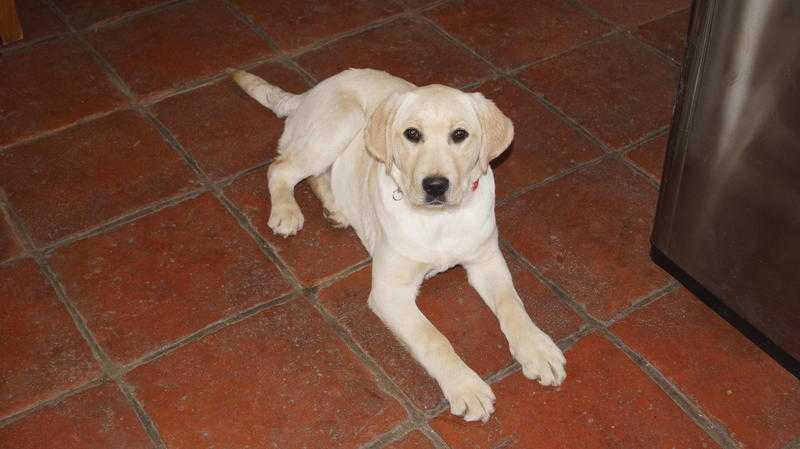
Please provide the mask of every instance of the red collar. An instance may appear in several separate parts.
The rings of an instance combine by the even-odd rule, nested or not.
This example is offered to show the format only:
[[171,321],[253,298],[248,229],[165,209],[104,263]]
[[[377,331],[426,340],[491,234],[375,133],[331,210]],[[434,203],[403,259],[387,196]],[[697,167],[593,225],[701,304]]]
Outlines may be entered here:
[[476,191],[478,187],[479,183],[479,179],[476,179],[472,184],[471,189],[472,191]]

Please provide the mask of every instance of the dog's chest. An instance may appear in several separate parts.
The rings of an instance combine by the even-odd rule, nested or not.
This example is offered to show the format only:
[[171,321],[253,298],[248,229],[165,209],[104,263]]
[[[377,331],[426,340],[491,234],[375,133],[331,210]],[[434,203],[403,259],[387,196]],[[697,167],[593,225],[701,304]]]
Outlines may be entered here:
[[377,213],[384,235],[390,245],[406,257],[431,264],[433,272],[438,272],[471,259],[494,233],[496,228],[493,206],[493,179],[490,173],[481,180],[483,190],[478,190],[470,201],[460,207],[437,210],[421,210],[403,201],[395,201],[385,189],[378,194],[383,198],[379,206],[382,210]]

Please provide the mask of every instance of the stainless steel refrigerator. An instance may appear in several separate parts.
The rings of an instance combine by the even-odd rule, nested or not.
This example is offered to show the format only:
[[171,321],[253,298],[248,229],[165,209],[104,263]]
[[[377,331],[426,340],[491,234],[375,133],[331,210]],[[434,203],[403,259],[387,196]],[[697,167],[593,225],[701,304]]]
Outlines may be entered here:
[[719,310],[734,311],[746,329],[796,372],[800,351],[800,0],[710,0],[694,2],[683,70],[669,142],[652,241],[657,260],[723,306]]

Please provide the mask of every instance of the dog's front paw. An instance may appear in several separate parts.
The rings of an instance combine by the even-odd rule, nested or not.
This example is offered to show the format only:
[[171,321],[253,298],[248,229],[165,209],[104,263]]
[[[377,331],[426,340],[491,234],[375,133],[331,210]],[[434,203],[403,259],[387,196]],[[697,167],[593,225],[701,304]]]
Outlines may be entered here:
[[286,237],[296,234],[302,228],[304,221],[304,217],[299,207],[295,204],[285,204],[277,206],[273,205],[268,222],[269,227],[277,234]]
[[549,336],[537,329],[532,329],[510,344],[512,354],[522,367],[523,373],[529,379],[538,380],[540,384],[547,386],[556,386],[561,384],[566,377],[565,367],[566,361],[562,352],[556,345]]
[[446,384],[442,385],[443,392],[450,405],[451,413],[458,416],[463,416],[465,421],[475,421],[479,420],[486,422],[494,410],[494,406],[495,396],[489,385],[484,381],[471,369],[467,368],[464,373],[454,379],[448,380]]

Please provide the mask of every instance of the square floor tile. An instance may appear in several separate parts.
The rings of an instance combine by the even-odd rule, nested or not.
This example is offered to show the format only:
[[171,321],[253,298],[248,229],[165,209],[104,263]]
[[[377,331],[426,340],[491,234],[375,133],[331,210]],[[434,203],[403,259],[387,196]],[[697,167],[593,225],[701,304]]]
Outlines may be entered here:
[[367,371],[310,304],[301,298],[269,309],[135,370],[127,376],[146,410],[158,426],[161,435],[170,448],[229,447],[323,448],[329,449],[358,447],[394,427],[407,417],[403,408],[375,384],[372,374]]
[[542,63],[520,73],[519,78],[534,90],[539,93],[611,147],[620,147],[640,139],[649,133],[670,123],[679,72],[678,68],[647,49],[631,38],[619,35],[602,42],[573,51]]
[[286,51],[295,50],[331,36],[362,26],[386,16],[400,12],[401,8],[392,2],[377,0],[296,0],[263,1],[258,0],[232,0],[239,6],[243,13],[264,29],[280,48]]
[[670,57],[678,63],[682,62],[683,58],[690,18],[688,9],[687,9],[641,26],[636,30],[635,34],[644,41],[649,44],[660,50]]
[[680,288],[613,326],[611,330],[633,349],[644,356],[682,391],[695,401],[709,417],[718,421],[746,448],[781,449],[800,434],[800,382],[687,291]]
[[445,412],[431,424],[453,449],[491,449],[499,447],[585,449],[605,448],[626,449],[654,448],[717,448],[716,444],[653,382],[631,361],[602,337],[595,334],[584,338],[566,353],[568,374],[566,381],[559,388],[543,387],[526,379],[518,372],[492,386],[496,395],[495,413],[485,426],[466,422]]
[[581,0],[582,2],[607,19],[619,25],[626,26],[632,26],[642,24],[665,16],[671,13],[679,10],[688,8],[691,4],[691,0]]
[[602,320],[609,320],[639,299],[657,289],[667,285],[670,277],[649,259],[649,239],[658,192],[654,188],[620,161],[607,161],[576,172],[533,190],[503,205],[497,212],[500,236],[540,269],[544,275],[558,284],[577,301],[586,306],[589,313]]
[[505,68],[517,67],[553,54],[600,36],[609,31],[610,27],[569,2],[558,0],[544,0],[533,3],[523,0],[492,2],[477,0],[461,0],[454,2],[448,2],[432,10],[426,14],[450,34],[498,66]]
[[[480,375],[486,376],[510,365],[513,360],[496,319],[467,281],[465,270],[457,268],[438,275],[423,284],[417,300],[420,309],[447,338],[466,363]],[[429,411],[444,399],[437,384],[409,354],[377,317],[368,308],[367,301],[371,285],[371,270],[364,269],[320,292],[319,297],[323,306],[348,329],[355,339],[378,363],[408,395],[417,406]],[[518,263],[507,257],[517,290],[533,320],[556,341],[579,329],[582,321]]]
[[6,417],[29,407],[38,402],[52,398],[64,391],[78,386],[100,375],[101,371],[64,306],[58,301],[54,291],[31,258],[8,266],[0,267],[0,301],[2,308],[0,315],[0,353],[3,361],[0,365],[0,418]]
[[419,431],[413,431],[400,440],[384,447],[387,449],[433,449],[435,448],[429,439]]
[[403,19],[334,42],[317,50],[304,54],[296,59],[300,65],[307,69],[320,81],[349,68],[371,68],[384,71],[418,85],[424,85],[436,83],[458,87],[490,74],[490,70],[466,51],[451,43],[439,34],[427,24]]
[[64,13],[71,24],[78,29],[84,28],[96,24],[101,24],[105,22],[109,22],[140,10],[155,6],[168,0],[55,0],[56,4]]
[[199,185],[188,167],[178,154],[167,145],[159,133],[137,113],[126,111],[74,127],[64,132],[11,149],[0,154],[0,184],[37,243],[46,243],[103,223],[126,212]]
[[[276,117],[274,113],[251,98],[229,78],[217,83],[175,96],[153,106],[153,110],[161,122],[165,124],[210,177],[216,179],[227,176],[266,161],[275,156],[278,140],[283,130],[284,120]],[[302,93],[309,87],[297,73],[281,65],[264,64],[251,72],[288,91]]]
[[324,218],[322,205],[305,182],[295,187],[295,196],[304,215],[304,227],[296,235],[286,238],[274,234],[267,224],[271,204],[267,189],[267,179],[266,170],[260,170],[237,181],[225,190],[226,195],[236,203],[256,230],[275,247],[279,255],[290,267],[304,285],[309,286],[321,279],[339,272],[370,257],[352,228],[336,229]]
[[23,250],[21,242],[11,225],[9,218],[4,211],[0,210],[0,262],[10,259],[22,254]]
[[496,80],[485,83],[475,89],[494,101],[501,110],[513,121],[515,134],[513,144],[506,152],[493,162],[497,199],[501,199],[534,182],[541,181],[578,164],[603,155],[603,150],[553,112],[544,107],[530,94],[508,80]]
[[95,48],[106,57],[117,72],[127,83],[136,94],[147,97],[158,96],[166,90],[174,88],[215,75],[229,67],[235,67],[268,56],[272,51],[247,25],[235,17],[221,0],[203,0],[195,2],[183,3],[115,25],[90,35],[90,39]]
[[38,0],[16,1],[16,9],[23,32],[23,39],[17,42],[0,46],[3,50],[37,41],[43,39],[65,32],[67,28],[50,7],[44,1]]
[[648,142],[641,144],[627,154],[628,159],[634,162],[654,178],[660,182],[661,181],[663,165],[665,160],[668,140],[668,135],[665,134]]
[[155,213],[102,235],[83,240],[58,251],[51,256],[51,264],[61,277],[68,293],[100,344],[114,361],[125,363],[222,319],[253,306],[267,302],[288,291],[289,287],[277,269],[233,218],[210,193]]
[[46,131],[60,128],[77,121],[83,117],[116,109],[127,103],[122,94],[114,87],[105,74],[88,53],[84,51],[78,43],[71,39],[40,44],[4,55],[0,61],[0,72],[3,78],[3,87],[0,91],[0,117],[2,121],[0,128],[0,147],[31,137]]
[[114,384],[106,384],[99,387],[94,387],[37,411],[31,415],[0,429],[0,446],[7,448],[24,449],[90,449],[94,448],[113,449],[144,449],[153,447],[144,430],[132,409]]

